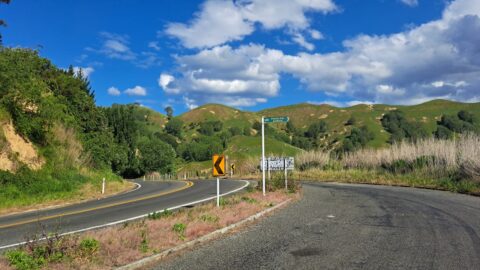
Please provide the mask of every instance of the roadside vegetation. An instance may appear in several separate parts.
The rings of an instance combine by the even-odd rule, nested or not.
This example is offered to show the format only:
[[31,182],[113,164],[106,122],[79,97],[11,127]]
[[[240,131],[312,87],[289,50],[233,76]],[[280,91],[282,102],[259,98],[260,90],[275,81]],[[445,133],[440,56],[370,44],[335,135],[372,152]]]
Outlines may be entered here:
[[222,198],[221,207],[217,208],[215,203],[208,203],[188,209],[187,208],[172,212],[167,210],[160,212],[152,213],[142,220],[72,236],[62,236],[45,232],[40,235],[48,240],[39,242],[38,237],[29,243],[19,248],[6,252],[0,259],[0,269],[10,270],[55,269],[110,269],[127,264],[198,238],[211,232],[238,222],[261,211],[276,205],[289,199],[298,198],[299,194],[288,193],[281,190],[270,192],[264,197],[260,191],[250,188],[248,192],[238,195]]
[[[463,193],[480,194],[480,136],[470,133],[457,136],[456,140],[439,139],[431,137],[414,141],[405,141],[395,142],[389,147],[378,149],[363,148],[352,152],[348,152],[338,155],[334,152],[312,151],[303,152],[295,157],[296,170],[289,173],[289,177],[298,180],[329,181],[408,186],[439,189]],[[246,164],[242,167],[244,174],[256,178],[261,176],[256,160],[251,159],[250,164]],[[273,172],[272,177],[282,178],[282,174]]]

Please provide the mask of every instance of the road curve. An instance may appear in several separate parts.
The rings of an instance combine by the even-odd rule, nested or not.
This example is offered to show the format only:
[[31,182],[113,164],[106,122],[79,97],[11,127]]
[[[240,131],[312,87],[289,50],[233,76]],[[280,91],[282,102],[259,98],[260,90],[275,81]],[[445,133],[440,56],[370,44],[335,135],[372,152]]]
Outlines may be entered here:
[[361,185],[305,183],[303,198],[284,209],[237,234],[232,235],[158,264],[154,269],[190,269],[193,264],[196,269],[480,269],[480,198],[446,192],[409,188]]
[[[63,233],[81,231],[127,221],[152,212],[196,203],[216,195],[216,181],[210,180],[193,180],[191,181],[134,181],[142,186],[133,191],[99,200],[95,200],[63,207],[4,216],[0,216],[0,250],[5,249],[24,241],[25,237],[40,233],[45,227],[47,232],[56,231]],[[221,180],[221,195],[240,189],[249,182],[230,180]]]

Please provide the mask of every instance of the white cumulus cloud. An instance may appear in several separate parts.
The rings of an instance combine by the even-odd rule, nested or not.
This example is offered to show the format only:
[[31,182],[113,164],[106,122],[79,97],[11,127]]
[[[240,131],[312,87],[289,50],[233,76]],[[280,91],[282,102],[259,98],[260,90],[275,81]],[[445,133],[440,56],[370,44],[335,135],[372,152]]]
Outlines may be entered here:
[[[195,14],[193,20],[186,24],[182,23],[171,23],[167,25],[165,32],[169,35],[179,39],[186,48],[208,48],[223,44],[230,41],[241,40],[246,36],[254,32],[257,24],[268,30],[286,27],[290,29],[300,30],[307,29],[310,25],[309,21],[306,15],[307,12],[319,12],[326,13],[334,11],[338,8],[332,0],[251,0],[229,1],[208,0],[201,6],[200,11]],[[319,32],[312,32],[312,38],[317,39]]]
[[418,4],[418,0],[401,0],[401,2],[409,6],[413,7],[418,6],[419,2]]
[[146,96],[147,94],[147,92],[145,88],[140,86],[134,86],[136,87],[126,89],[124,92],[126,94],[130,96]]
[[121,91],[117,88],[112,86],[113,87],[111,87],[107,89],[107,93],[112,96],[117,96],[121,95]]
[[[245,106],[259,104],[258,98],[267,99],[278,95],[280,88],[280,79],[283,74],[288,74],[296,78],[310,91],[322,92],[334,98],[341,97],[348,100],[379,103],[412,104],[438,98],[445,98],[462,101],[480,100],[480,36],[474,33],[480,33],[480,0],[457,0],[448,3],[441,18],[398,33],[386,35],[362,35],[343,41],[343,51],[327,53],[308,53],[286,54],[280,50],[267,48],[263,45],[253,44],[240,45],[236,48],[226,45],[203,49],[194,54],[175,57],[178,67],[176,71],[158,82],[165,92],[186,95],[200,104],[212,97],[217,98],[221,97],[232,105],[234,99]],[[309,33],[307,28],[300,33]],[[272,21],[269,26],[277,25]]]

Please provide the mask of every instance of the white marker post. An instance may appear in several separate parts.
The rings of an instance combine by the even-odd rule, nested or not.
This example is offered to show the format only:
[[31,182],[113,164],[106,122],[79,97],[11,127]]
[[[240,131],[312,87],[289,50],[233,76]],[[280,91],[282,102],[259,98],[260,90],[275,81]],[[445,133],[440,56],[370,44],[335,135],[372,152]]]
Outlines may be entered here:
[[262,168],[262,185],[263,195],[266,196],[265,185],[265,165],[265,145],[264,128],[264,118],[262,115]]
[[285,181],[285,187],[286,191],[288,191],[288,187],[287,176],[287,169],[286,158],[284,158],[284,165]]
[[105,178],[103,178],[102,183],[102,194],[106,193],[105,192]]
[[221,206],[220,205],[220,188],[219,179],[217,176],[217,207]]

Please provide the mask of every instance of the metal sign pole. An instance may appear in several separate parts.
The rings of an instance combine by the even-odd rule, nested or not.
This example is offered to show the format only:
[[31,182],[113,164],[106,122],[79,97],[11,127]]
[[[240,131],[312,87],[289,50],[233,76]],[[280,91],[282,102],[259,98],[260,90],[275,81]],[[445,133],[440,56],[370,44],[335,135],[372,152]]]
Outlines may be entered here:
[[220,188],[219,179],[217,176],[217,207],[221,206],[220,205]]
[[267,164],[268,176],[268,180],[271,180],[271,174],[270,161],[271,160],[267,159]]
[[284,165],[285,181],[285,187],[286,191],[288,191],[288,187],[287,176],[287,169],[286,158],[284,158]]
[[265,146],[264,129],[264,125],[265,125],[264,121],[264,117],[262,116],[262,153],[262,188],[264,197],[266,195],[265,188],[265,164]]

